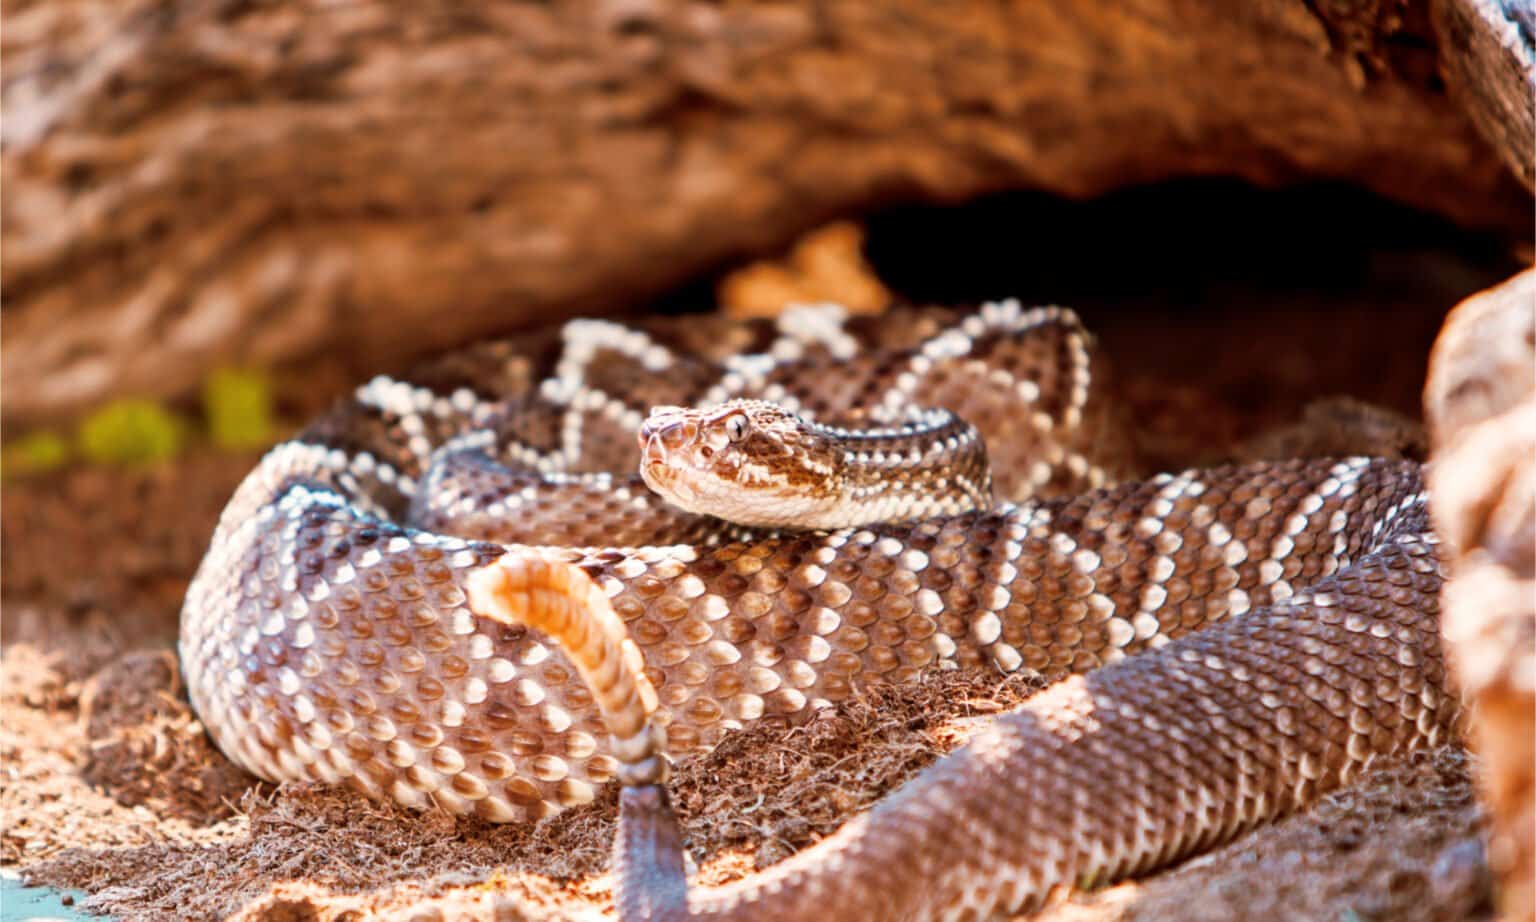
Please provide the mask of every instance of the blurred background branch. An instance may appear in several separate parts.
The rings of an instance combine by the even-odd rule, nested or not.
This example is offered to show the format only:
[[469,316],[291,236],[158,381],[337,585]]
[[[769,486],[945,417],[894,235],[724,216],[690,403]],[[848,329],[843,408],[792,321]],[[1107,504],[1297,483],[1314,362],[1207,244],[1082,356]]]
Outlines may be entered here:
[[[1076,197],[1176,176],[1223,175],[1268,185],[1320,179],[1347,181],[1479,230],[1528,233],[1529,129],[1529,29],[1502,5],[1470,0],[1352,3],[1137,0],[1129,4],[835,3],[586,2],[554,4],[280,0],[8,1],[3,51],[4,420],[25,425],[72,416],[115,395],[186,396],[222,366],[279,368],[324,391],[467,340],[557,317],[631,309],[689,278],[780,247],[831,218],[899,202],[952,202],[1003,189],[1036,188]],[[1525,118],[1526,132],[1507,128],[1506,111]]]

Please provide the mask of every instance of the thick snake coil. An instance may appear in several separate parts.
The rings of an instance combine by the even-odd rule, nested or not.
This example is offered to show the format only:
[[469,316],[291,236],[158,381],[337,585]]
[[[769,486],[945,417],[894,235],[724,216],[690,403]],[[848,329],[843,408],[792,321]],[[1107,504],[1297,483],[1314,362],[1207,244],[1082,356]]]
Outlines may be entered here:
[[[1443,741],[1459,714],[1446,690],[1435,625],[1440,575],[1416,464],[1361,459],[1300,461],[1196,471],[1109,486],[1132,468],[1128,430],[1075,316],[1060,309],[1023,310],[1010,301],[962,318],[934,310],[853,322],[830,310],[793,310],[773,325],[690,319],[637,330],[593,321],[469,351],[423,371],[413,384],[378,378],[295,440],[273,449],[232,498],[184,606],[181,651],[193,703],[223,751],[263,778],[345,782],[372,794],[502,821],[530,820],[592,798],[597,784],[624,778],[620,908],[629,916],[736,915],[781,918],[970,918],[1034,905],[1077,881],[1109,879],[1167,863],[1301,805],[1352,777],[1373,758]],[[910,681],[927,669],[986,664],[1070,678],[1041,694],[825,842],[738,886],[687,894],[658,751],[687,756],[754,720],[798,721],[875,683]],[[684,513],[659,501],[638,478],[636,434],[650,406],[716,404],[734,397],[765,398],[816,420],[947,407],[984,437],[999,507],[826,532],[759,533]]]

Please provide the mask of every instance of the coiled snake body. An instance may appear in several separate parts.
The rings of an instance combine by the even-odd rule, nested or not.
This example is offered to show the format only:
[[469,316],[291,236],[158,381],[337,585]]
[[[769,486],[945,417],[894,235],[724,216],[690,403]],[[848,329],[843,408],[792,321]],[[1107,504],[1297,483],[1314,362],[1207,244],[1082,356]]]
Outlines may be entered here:
[[[378,796],[504,821],[532,820],[592,798],[598,784],[626,779],[622,903],[634,915],[687,912],[676,831],[666,811],[650,727],[663,728],[671,755],[698,753],[752,720],[797,721],[874,683],[910,681],[927,669],[986,664],[1076,677],[1057,684],[828,840],[742,885],[692,896],[692,912],[812,918],[840,906],[848,918],[967,917],[1030,906],[1083,877],[1103,879],[1163,864],[1300,805],[1358,772],[1371,758],[1443,740],[1458,716],[1446,689],[1435,628],[1440,575],[1416,464],[1363,459],[1298,461],[1196,471],[1116,484],[1134,468],[1128,427],[1075,315],[1003,302],[966,316],[924,310],[856,322],[831,309],[791,310],[775,323],[677,322],[640,329],[593,321],[465,352],[428,369],[412,384],[380,378],[262,461],[231,500],[183,608],[181,653],[193,703],[221,749],[263,778],[344,782]],[[773,533],[691,515],[662,501],[641,482],[636,434],[651,406],[716,404],[741,397],[767,399],[809,418],[913,418],[919,407],[942,407],[975,426],[990,458],[995,508],[891,505],[873,480],[858,487],[869,508],[918,518],[821,531]],[[909,478],[921,452],[887,447],[863,459]],[[563,650],[527,624],[586,631]],[[579,609],[611,613],[589,629]]]

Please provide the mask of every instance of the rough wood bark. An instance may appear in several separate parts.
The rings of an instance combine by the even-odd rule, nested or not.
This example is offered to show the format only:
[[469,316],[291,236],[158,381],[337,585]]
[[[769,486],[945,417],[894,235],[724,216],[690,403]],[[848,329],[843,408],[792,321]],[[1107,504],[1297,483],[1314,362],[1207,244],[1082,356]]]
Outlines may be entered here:
[[1528,189],[1536,189],[1536,10],[1530,0],[1437,0],[1434,5],[1436,31],[1444,51],[1442,64],[1450,88],[1484,136]]
[[1511,920],[1536,920],[1536,697],[1536,313],[1536,269],[1459,304],[1449,316],[1433,351],[1424,404],[1435,450],[1429,478],[1435,527],[1446,543],[1452,573],[1442,596],[1442,635],[1462,693],[1471,701],[1471,741],[1483,760],[1479,783],[1491,817],[1489,864],[1500,879],[1500,917]]
[[741,4],[616,0],[558,5],[214,0],[4,2],[3,267],[5,334],[0,363],[7,422],[42,421],[124,392],[177,393],[228,361],[331,371],[341,381],[488,333],[555,316],[619,309],[736,255],[778,246],[830,216],[894,200],[952,201],[1001,188],[1038,187],[1076,196],[1173,176],[1219,174],[1270,184],[1306,179],[1346,179],[1473,226],[1526,229],[1530,203],[1442,89],[1428,1],[1348,3],[1151,0],[1097,5],[1057,0],[1003,6],[906,0]]

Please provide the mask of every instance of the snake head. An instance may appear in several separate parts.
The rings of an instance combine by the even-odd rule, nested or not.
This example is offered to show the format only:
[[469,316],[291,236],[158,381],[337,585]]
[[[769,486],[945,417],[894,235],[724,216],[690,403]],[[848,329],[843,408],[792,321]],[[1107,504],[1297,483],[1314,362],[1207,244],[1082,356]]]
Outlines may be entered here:
[[639,431],[641,476],[652,490],[678,508],[749,526],[779,528],[815,528],[838,496],[841,451],[816,427],[778,405],[764,401],[738,399],[708,409],[655,407]]

